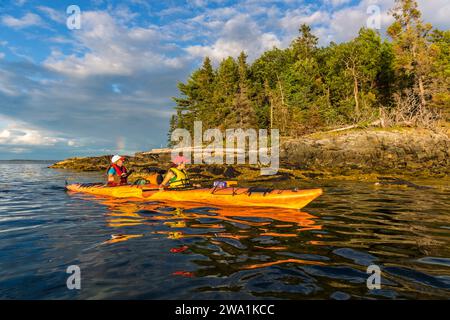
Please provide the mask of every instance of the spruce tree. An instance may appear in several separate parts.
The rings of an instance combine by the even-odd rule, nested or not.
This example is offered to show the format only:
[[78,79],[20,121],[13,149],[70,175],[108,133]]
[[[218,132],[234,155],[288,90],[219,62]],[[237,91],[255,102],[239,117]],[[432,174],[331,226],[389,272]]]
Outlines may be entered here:
[[247,55],[243,51],[238,58],[238,76],[239,74],[237,93],[236,93],[233,105],[233,112],[237,115],[236,124],[241,128],[254,128],[256,125],[256,116],[254,106],[250,96],[252,91],[251,87],[251,83],[249,79],[249,72],[247,62]]
[[235,96],[238,91],[239,74],[238,70],[238,66],[232,57],[222,60],[217,71],[217,82],[216,89],[214,92],[214,103],[215,109],[214,122],[216,126],[221,129],[227,128],[236,124],[236,116],[233,112],[233,108]]

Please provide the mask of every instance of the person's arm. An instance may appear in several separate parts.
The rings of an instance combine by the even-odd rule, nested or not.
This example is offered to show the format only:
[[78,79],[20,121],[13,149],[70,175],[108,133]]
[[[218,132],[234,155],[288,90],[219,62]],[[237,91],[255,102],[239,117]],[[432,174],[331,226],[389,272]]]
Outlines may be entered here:
[[108,172],[108,176],[107,181],[108,184],[113,184],[115,183],[114,172],[114,171],[110,169]]
[[169,171],[166,175],[163,181],[159,186],[161,188],[162,188],[168,184],[169,180],[173,177],[174,177],[174,176],[173,172]]

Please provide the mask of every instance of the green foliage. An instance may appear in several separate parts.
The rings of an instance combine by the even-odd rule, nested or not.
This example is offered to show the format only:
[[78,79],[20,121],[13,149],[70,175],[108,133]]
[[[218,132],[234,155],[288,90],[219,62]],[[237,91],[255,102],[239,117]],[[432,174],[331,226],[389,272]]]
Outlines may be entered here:
[[429,83],[429,76],[432,66],[433,57],[427,37],[432,28],[431,24],[424,24],[421,19],[421,15],[416,0],[396,0],[396,4],[392,12],[395,22],[386,30],[393,40],[393,48],[395,56],[394,61],[394,68],[396,72],[397,84],[400,90],[404,90],[410,88],[417,94],[423,106],[427,105],[427,87]]
[[434,30],[431,34],[429,38],[434,57],[435,57],[430,75],[431,81],[431,86],[432,98],[430,104],[435,108],[441,110],[448,122],[450,119],[450,30],[444,31]]
[[318,48],[318,38],[313,35],[309,26],[300,25],[299,36],[285,49],[274,48],[265,52],[249,66],[246,53],[242,52],[236,60],[231,57],[224,59],[215,70],[207,57],[201,67],[192,73],[186,83],[179,83],[180,97],[174,98],[177,113],[170,121],[171,132],[176,128],[185,128],[192,130],[194,121],[199,120],[203,121],[204,128],[278,128],[281,134],[292,136],[321,130],[326,127],[354,124],[365,124],[373,122],[380,114],[380,107],[392,108],[404,92],[413,92],[423,106],[437,108],[450,116],[450,31],[432,30],[431,25],[423,23],[415,0],[397,0],[392,12],[394,23],[387,29],[392,41],[382,40],[379,33],[370,29],[362,28],[355,39],[338,44],[332,43],[325,47]]

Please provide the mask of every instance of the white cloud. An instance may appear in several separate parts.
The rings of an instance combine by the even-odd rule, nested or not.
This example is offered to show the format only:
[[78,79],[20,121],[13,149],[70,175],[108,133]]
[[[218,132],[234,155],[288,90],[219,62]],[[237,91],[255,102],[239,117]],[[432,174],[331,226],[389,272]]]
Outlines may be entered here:
[[57,132],[37,127],[21,120],[13,119],[13,118],[0,115],[0,148],[8,152],[16,153],[20,153],[28,151],[32,148],[39,147],[53,147],[57,145],[72,148],[78,148],[86,145],[78,138],[68,138]]
[[7,145],[53,145],[60,140],[56,138],[46,136],[39,132],[40,131],[27,129],[21,128],[23,129],[5,129],[0,132],[0,144]]
[[66,16],[64,11],[58,10],[45,6],[38,6],[37,9],[44,13],[52,20],[58,23],[65,24],[66,20]]
[[274,46],[280,46],[281,42],[274,33],[267,32],[263,32],[255,21],[251,19],[249,15],[240,14],[221,24],[220,28],[221,30],[219,38],[211,45],[196,45],[187,47],[186,51],[195,57],[201,57],[208,56],[215,61],[219,61],[229,56],[237,57],[242,50],[248,52],[250,60],[254,59],[264,51],[270,49]]
[[137,17],[139,16],[139,13],[130,11],[130,8],[125,5],[121,4],[120,4],[113,10],[111,10],[114,17],[121,24],[126,24],[132,21]]
[[82,28],[75,37],[80,46],[85,52],[82,56],[73,54],[65,56],[55,50],[45,61],[46,66],[56,71],[74,76],[86,77],[92,75],[130,75],[134,72],[161,70],[165,68],[178,68],[182,66],[182,59],[167,56],[163,54],[164,48],[160,43],[170,36],[163,34],[155,25],[146,28],[138,27],[127,28],[117,24],[115,20],[110,14],[103,12],[84,12],[82,19]]
[[419,8],[422,12],[424,21],[432,23],[434,27],[437,27],[443,29],[450,29],[450,1],[446,0],[435,0],[431,1],[427,0],[419,0]]
[[0,130],[0,145],[23,146],[52,146],[60,142],[64,142],[68,140],[55,136],[51,133],[46,131],[33,128],[27,124],[17,121],[13,121],[9,120],[9,122],[6,127]]
[[315,25],[316,24],[325,24],[330,22],[330,16],[328,12],[317,10],[319,11],[312,11],[307,8],[302,9],[288,10],[284,16],[280,20],[279,24],[282,29],[289,33],[297,32],[301,24]]
[[8,15],[4,15],[1,20],[4,25],[12,28],[19,29],[34,26],[44,26],[44,23],[40,16],[37,15],[33,13],[27,13],[21,18],[16,18],[12,16]]
[[[382,33],[393,20],[393,19],[387,11],[393,7],[394,1],[392,0],[361,0],[358,4],[351,6],[346,6],[328,13],[322,12],[320,15],[316,14],[317,19],[313,23],[313,31],[319,38],[321,44],[326,45],[331,41],[337,42],[348,41],[356,36],[360,28],[367,27],[367,22],[370,16],[367,10],[371,5],[377,5],[380,7],[381,31]],[[311,19],[314,15],[313,13],[310,15]],[[339,4],[338,1],[334,4]]]
[[83,143],[77,139],[69,139],[65,140],[65,141],[69,147],[77,148],[85,146],[85,143]]
[[2,52],[0,52],[0,59],[3,59],[5,56],[6,55]]

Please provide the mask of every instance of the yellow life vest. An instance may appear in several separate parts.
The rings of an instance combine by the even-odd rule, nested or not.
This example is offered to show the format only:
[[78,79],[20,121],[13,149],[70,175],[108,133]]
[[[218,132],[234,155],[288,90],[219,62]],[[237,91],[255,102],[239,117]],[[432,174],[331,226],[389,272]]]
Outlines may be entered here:
[[169,182],[169,188],[180,188],[184,187],[189,186],[189,179],[187,173],[184,169],[180,170],[176,168],[171,168],[170,170],[175,176],[170,179]]

